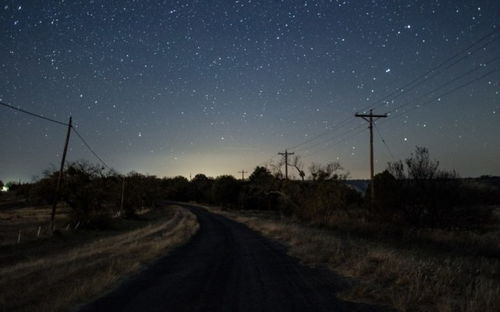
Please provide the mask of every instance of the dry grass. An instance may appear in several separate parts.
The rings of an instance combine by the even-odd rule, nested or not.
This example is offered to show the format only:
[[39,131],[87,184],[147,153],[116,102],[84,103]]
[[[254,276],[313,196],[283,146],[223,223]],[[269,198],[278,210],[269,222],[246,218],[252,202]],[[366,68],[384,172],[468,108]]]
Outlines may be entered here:
[[[47,205],[43,206],[38,206],[18,207],[15,202],[10,205],[7,202],[0,206],[0,246],[17,243],[19,232],[21,233],[21,242],[35,240],[51,236],[50,223],[51,207]],[[70,208],[58,206],[56,217],[56,226],[59,228],[65,228],[69,221]],[[40,226],[40,233],[37,232]]]
[[[306,264],[312,266],[326,266],[333,271],[350,279],[352,283],[352,287],[340,295],[345,299],[353,301],[370,302],[391,306],[400,311],[500,311],[500,259],[493,257],[464,255],[447,252],[430,252],[419,247],[391,245],[378,240],[362,238],[326,229],[296,223],[267,214],[251,212],[219,212],[287,245],[290,255],[298,258]],[[500,238],[496,235],[497,243]]]
[[119,279],[128,274],[138,271],[146,263],[187,241],[197,231],[199,226],[195,215],[180,207],[173,206],[164,209],[160,209],[144,215],[140,220],[133,221],[121,220],[114,231],[79,231],[65,235],[63,240],[54,238],[3,248],[0,263],[0,308],[5,311],[63,311],[76,304],[84,302],[100,294],[105,290],[116,284]]

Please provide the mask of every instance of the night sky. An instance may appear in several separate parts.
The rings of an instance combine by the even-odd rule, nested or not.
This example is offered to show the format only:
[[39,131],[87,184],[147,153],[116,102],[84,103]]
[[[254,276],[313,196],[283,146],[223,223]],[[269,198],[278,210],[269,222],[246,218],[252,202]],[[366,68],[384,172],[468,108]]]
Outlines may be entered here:
[[[500,1],[430,1],[256,1],[145,1],[2,1],[0,9],[0,101],[65,122],[71,114],[78,131],[106,162],[120,172],[136,171],[162,176],[189,175],[201,172],[211,176],[236,173],[280,158],[276,154],[287,148],[303,157],[304,163],[339,161],[354,178],[365,178],[369,175],[367,123],[353,114],[371,108],[377,113],[391,112],[390,118],[378,121],[375,133],[376,171],[383,170],[389,160],[407,158],[417,145],[428,147],[433,158],[439,159],[443,169],[456,169],[461,176],[500,175],[500,70],[500,32],[493,32],[499,28]],[[63,126],[0,107],[0,179],[29,181],[60,160],[66,130]],[[398,89],[491,32],[489,36],[451,67],[429,73],[429,78],[412,89]],[[74,134],[71,139],[68,160],[97,161]],[[397,98],[379,101],[396,90]]]

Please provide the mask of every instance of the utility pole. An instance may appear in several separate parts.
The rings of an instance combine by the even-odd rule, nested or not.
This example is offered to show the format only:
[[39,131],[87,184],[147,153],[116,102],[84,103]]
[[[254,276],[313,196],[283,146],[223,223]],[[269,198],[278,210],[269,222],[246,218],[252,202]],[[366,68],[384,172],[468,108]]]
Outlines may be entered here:
[[239,174],[240,172],[242,176],[242,180],[245,180],[245,175],[244,177],[245,173],[249,173],[247,171],[243,170],[242,171],[238,171]]
[[51,229],[54,233],[55,229],[55,216],[57,203],[59,199],[59,194],[61,186],[61,184],[63,176],[64,166],[67,152],[72,126],[72,118],[70,115],[69,120],[68,127],[62,156],[59,173],[57,182],[56,189],[52,206],[51,219]]
[[371,198],[371,204],[373,208],[373,206],[375,197],[374,176],[374,162],[373,139],[373,124],[377,119],[382,118],[386,118],[388,114],[373,114],[372,109],[370,109],[370,113],[368,114],[362,114],[356,113],[354,117],[358,117],[362,118],[369,123],[370,137],[370,172],[371,190],[370,194]]
[[120,216],[123,212],[124,202],[125,186],[125,182],[126,180],[125,175],[122,179],[122,183],[121,196],[120,207],[119,214]]
[[286,149],[285,152],[281,152],[277,154],[283,156],[284,156],[285,162],[285,179],[288,180],[288,156],[294,155],[294,153],[289,153]]

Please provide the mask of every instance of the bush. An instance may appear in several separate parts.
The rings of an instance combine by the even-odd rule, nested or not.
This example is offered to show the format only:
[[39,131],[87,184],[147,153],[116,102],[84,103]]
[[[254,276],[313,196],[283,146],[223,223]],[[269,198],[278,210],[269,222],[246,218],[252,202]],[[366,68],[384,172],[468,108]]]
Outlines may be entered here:
[[161,185],[164,197],[171,200],[184,201],[192,200],[189,196],[190,190],[189,191],[190,186],[190,182],[184,176],[178,176],[173,178],[165,178],[162,180]]
[[375,186],[375,201],[372,213],[372,217],[390,222],[396,222],[408,224],[417,227],[448,228],[471,228],[478,227],[491,218],[491,210],[486,208],[477,206],[477,200],[478,192],[464,183],[455,172],[439,170],[439,162],[430,159],[428,149],[421,147],[417,147],[416,152],[406,159],[404,163],[400,161],[388,164],[388,169],[374,178]]
[[350,211],[359,207],[362,202],[362,195],[344,183],[344,181],[334,179],[332,180],[310,182],[304,190],[301,196],[303,198],[298,206],[300,207],[297,215],[302,218],[320,224],[327,224],[331,222],[335,215],[341,214],[350,215]]
[[189,198],[194,201],[201,202],[211,203],[212,201],[211,196],[211,192],[214,181],[212,178],[208,178],[205,174],[198,174],[191,180],[190,185]]
[[240,189],[240,185],[239,181],[232,176],[227,175],[223,175],[216,178],[212,186],[212,198],[214,202],[222,205],[226,207],[236,207],[238,200]]
[[[99,166],[82,161],[67,163],[65,168],[59,196],[59,200],[65,202],[73,211],[73,217],[80,222],[95,228],[99,227],[106,228],[106,219],[111,217],[119,211],[128,217],[136,217],[138,209],[146,207],[154,208],[163,197],[162,185],[163,181],[154,176],[148,176],[133,172],[124,177],[111,170],[106,170]],[[54,200],[57,181],[59,175],[56,169],[44,171],[44,177],[29,186],[29,198],[39,204],[51,204]],[[120,211],[122,200],[122,190],[124,186],[123,211]]]

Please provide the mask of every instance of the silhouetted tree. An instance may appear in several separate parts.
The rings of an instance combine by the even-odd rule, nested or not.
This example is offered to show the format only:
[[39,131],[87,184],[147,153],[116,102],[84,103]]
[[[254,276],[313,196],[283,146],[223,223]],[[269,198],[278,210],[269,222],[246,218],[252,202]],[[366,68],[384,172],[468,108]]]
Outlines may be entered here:
[[[125,179],[124,211],[126,216],[131,217],[136,217],[137,209],[152,208],[156,207],[157,203],[161,198],[161,189],[160,180],[155,176],[145,175],[135,172],[130,172]],[[118,185],[121,185],[122,181],[119,181]],[[117,194],[121,194],[121,192],[117,192]]]
[[301,160],[300,161],[300,156],[297,155],[293,157],[291,164],[297,171],[302,181],[306,180],[305,179],[305,173],[303,169],[303,165],[304,166]]
[[[387,221],[393,221],[399,218],[402,211],[402,183],[391,174],[387,169],[382,172],[374,176],[375,194],[376,194],[375,199],[374,211],[371,212],[375,218]],[[368,190],[366,194],[369,194],[370,190]]]
[[285,162],[283,158],[281,158],[275,161],[270,161],[268,164],[268,170],[272,175],[275,179],[283,179],[284,177],[284,175],[282,171],[283,166],[284,168]]
[[343,167],[337,162],[331,162],[324,166],[313,162],[309,168],[311,175],[311,179],[314,181],[323,181],[332,179],[335,180],[345,179],[348,175],[346,173],[342,173]]
[[104,210],[104,203],[109,195],[107,188],[103,184],[102,178],[106,176],[103,168],[84,161],[69,163],[66,168],[64,174],[64,182],[62,185],[61,199],[69,205],[74,211],[78,219],[89,220],[95,215],[100,214],[104,214],[110,212]]
[[189,192],[190,184],[187,178],[181,176],[177,176],[173,178],[164,178],[161,183],[165,195],[164,195],[166,199],[182,201],[190,200],[189,196]]
[[378,210],[384,212],[391,220],[398,219],[418,227],[438,227],[442,228],[459,227],[474,227],[489,219],[491,211],[477,206],[471,200],[475,191],[460,180],[456,172],[439,170],[439,162],[430,158],[428,149],[423,147],[416,147],[415,152],[403,162],[399,161],[388,164],[388,172],[381,175],[376,183],[376,199]]
[[228,175],[223,175],[216,178],[213,184],[212,189],[212,197],[215,203],[220,204],[224,206],[233,207],[236,205],[238,198],[240,189],[240,185],[239,181],[232,176]]
[[34,183],[31,197],[34,203],[39,204],[51,204],[53,201],[55,192],[57,177],[57,172],[48,172],[46,171],[41,179]]
[[212,185],[214,180],[210,178],[203,174],[197,174],[190,182],[191,189],[190,194],[190,199],[200,202],[211,203],[211,191]]
[[257,166],[249,177],[249,181],[253,184],[264,186],[270,185],[274,180],[274,178],[272,174],[268,169],[264,167],[258,166],[258,168]]

